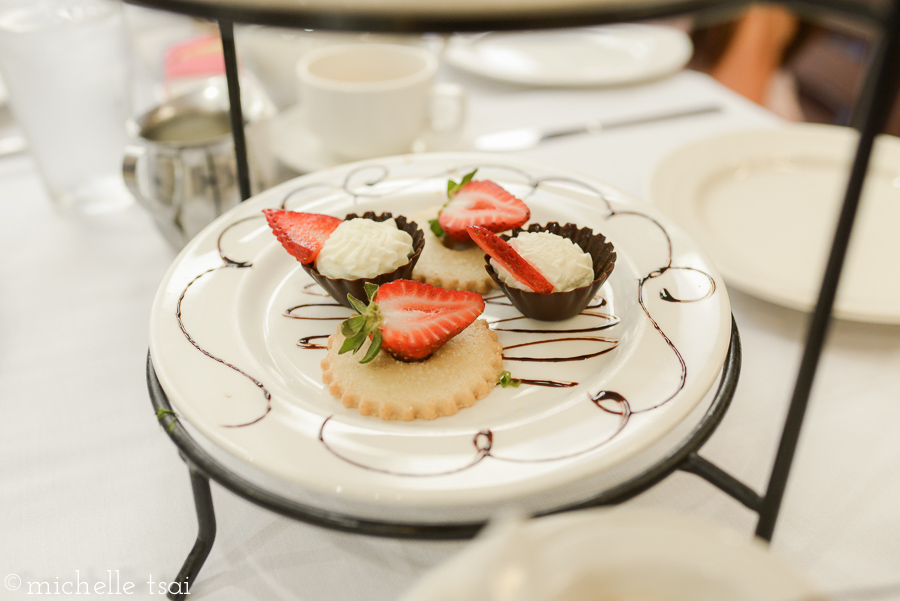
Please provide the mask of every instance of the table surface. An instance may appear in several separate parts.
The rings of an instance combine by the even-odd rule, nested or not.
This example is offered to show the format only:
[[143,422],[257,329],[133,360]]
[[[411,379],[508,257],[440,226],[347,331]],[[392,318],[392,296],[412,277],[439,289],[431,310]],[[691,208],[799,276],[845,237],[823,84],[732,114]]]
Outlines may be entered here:
[[[174,577],[196,537],[196,520],[186,468],[153,414],[144,379],[150,306],[159,281],[175,256],[138,205],[116,214],[81,217],[57,213],[43,189],[33,161],[27,154],[0,159],[0,199],[5,215],[0,224],[0,397],[3,413],[0,441],[0,533],[0,578],[15,574],[24,581],[119,580],[137,583],[130,598],[160,599],[158,583]],[[827,590],[896,583],[900,558],[900,514],[897,510],[900,441],[895,428],[900,422],[900,328],[835,321],[827,344],[771,550]],[[515,155],[584,173],[639,196],[656,162],[685,143],[724,131],[779,126],[779,120],[700,74],[687,72],[643,84],[611,89],[561,90],[524,89],[483,80],[446,68],[441,77],[464,85],[468,93],[470,134],[529,125],[556,125],[586,118],[638,114],[676,105],[722,103],[723,113],[558,140]],[[190,598],[215,600],[338,599],[396,599],[426,571],[464,549],[464,542],[404,542],[326,531],[275,515],[212,485],[219,526],[216,543]],[[729,290],[743,343],[743,368],[733,405],[702,454],[761,492],[767,479],[805,338],[808,316]],[[625,505],[687,514],[752,535],[756,515],[696,477],[679,472]],[[0,590],[2,599],[25,599],[25,593]]]

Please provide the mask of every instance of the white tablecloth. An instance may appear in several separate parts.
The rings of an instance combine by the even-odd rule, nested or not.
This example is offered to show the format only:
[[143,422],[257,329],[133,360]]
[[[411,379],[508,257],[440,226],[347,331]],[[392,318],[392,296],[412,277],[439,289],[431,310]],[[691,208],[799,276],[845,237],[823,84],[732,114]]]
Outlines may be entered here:
[[[42,187],[32,159],[24,155],[0,159],[0,342],[0,577],[7,583],[23,582],[130,581],[136,585],[125,598],[161,599],[158,582],[173,579],[195,539],[196,521],[187,470],[154,416],[144,380],[150,305],[157,286],[174,256],[138,205],[118,214],[77,218],[56,213]],[[772,548],[826,590],[900,580],[900,435],[900,328],[835,321],[825,351]],[[328,531],[284,518],[254,506],[213,484],[219,536],[192,592],[191,599],[240,600],[395,599],[426,571],[461,550],[466,543],[393,541]],[[638,195],[655,163],[680,144],[728,129],[777,126],[778,120],[699,74],[687,72],[649,83],[610,90],[529,90],[487,82],[448,69],[444,78],[464,83],[469,91],[471,134],[527,125],[556,125],[601,116],[633,115],[673,106],[719,102],[724,113],[555,141],[520,156],[583,172]],[[731,290],[733,309],[743,340],[744,363],[734,403],[702,454],[760,491],[766,483],[805,337],[807,316]],[[694,475],[678,473],[627,504],[689,514],[752,535],[756,516]],[[26,599],[26,587],[14,592],[0,584],[0,599]]]

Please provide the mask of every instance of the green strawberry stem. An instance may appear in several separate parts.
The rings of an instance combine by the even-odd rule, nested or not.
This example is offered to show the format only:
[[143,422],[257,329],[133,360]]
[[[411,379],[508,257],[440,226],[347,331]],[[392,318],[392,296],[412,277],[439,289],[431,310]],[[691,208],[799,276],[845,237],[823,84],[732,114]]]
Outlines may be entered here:
[[505,388],[510,387],[517,387],[521,384],[521,380],[516,379],[512,377],[509,371],[505,370],[501,372],[498,383],[501,387]]
[[477,172],[477,167],[476,169],[464,175],[458,183],[448,179],[447,192],[448,201],[443,205],[441,210],[439,210],[437,218],[428,221],[431,231],[437,238],[442,238],[446,235],[443,229],[439,224],[439,217],[443,209],[463,187],[471,181]]
[[448,180],[447,193],[448,199],[452,199],[460,190],[472,180],[478,169],[476,169],[463,176],[459,183],[452,180]]
[[169,422],[165,427],[167,433],[171,434],[174,429],[178,419],[178,414],[172,410],[163,408],[159,408],[156,413],[158,421],[159,420],[161,424],[165,416],[171,416],[172,419]]
[[435,218],[428,221],[431,232],[437,237],[442,238],[445,234],[444,229],[440,226],[438,218]]
[[372,341],[366,354],[360,361],[361,364],[365,364],[373,360],[380,351],[382,346],[382,335],[380,331],[376,330],[373,335]]
[[368,300],[368,305],[348,293],[348,300],[352,306],[358,313],[341,323],[341,332],[345,339],[339,351],[339,355],[351,351],[355,354],[359,351],[367,339],[372,335],[372,341],[365,355],[359,362],[363,364],[370,362],[375,358],[381,349],[382,343],[382,336],[379,329],[384,320],[379,307],[372,301],[379,287],[375,284],[367,281],[365,289]]

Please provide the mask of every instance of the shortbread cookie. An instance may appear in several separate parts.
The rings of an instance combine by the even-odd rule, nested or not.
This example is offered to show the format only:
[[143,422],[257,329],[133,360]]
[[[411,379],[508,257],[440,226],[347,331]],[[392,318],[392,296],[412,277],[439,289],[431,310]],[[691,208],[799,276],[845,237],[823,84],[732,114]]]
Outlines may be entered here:
[[466,290],[481,293],[487,292],[495,288],[495,284],[485,269],[484,251],[476,246],[462,250],[453,250],[445,246],[433,233],[428,226],[429,220],[436,218],[440,207],[436,206],[413,215],[413,220],[420,225],[425,237],[425,246],[413,272],[414,279],[447,289]]
[[368,342],[356,353],[337,354],[345,338],[339,330],[327,340],[327,356],[321,361],[322,377],[331,395],[340,398],[346,407],[357,407],[361,415],[374,415],[386,420],[432,419],[442,416],[451,415],[485,397],[498,383],[502,369],[502,348],[495,334],[484,320],[476,319],[473,323],[439,349],[429,358],[420,362],[400,362],[382,351],[368,364],[359,364],[368,347]]

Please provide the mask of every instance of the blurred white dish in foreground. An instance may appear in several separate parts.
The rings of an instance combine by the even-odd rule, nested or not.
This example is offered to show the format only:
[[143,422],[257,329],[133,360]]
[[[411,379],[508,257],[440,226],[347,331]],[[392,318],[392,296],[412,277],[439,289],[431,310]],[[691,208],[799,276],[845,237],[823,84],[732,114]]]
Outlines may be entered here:
[[676,514],[620,509],[597,509],[525,521],[511,519],[492,524],[470,547],[423,578],[400,601],[563,601],[825,601],[805,578],[771,554],[763,542],[742,534]]
[[492,33],[452,38],[444,57],[453,66],[485,77],[511,83],[538,86],[605,86],[626,84],[660,77],[681,69],[691,57],[693,50],[690,38],[682,31],[670,27],[631,24],[588,28],[518,33]]
[[[695,142],[670,154],[654,170],[647,188],[647,197],[689,232],[710,255],[729,284],[768,301],[801,310],[812,310],[817,298],[857,142],[856,132],[848,128],[797,123],[783,128],[734,132]],[[835,316],[858,321],[900,324],[900,238],[895,234],[900,218],[900,140],[889,136],[879,137],[873,154],[835,305]]]

